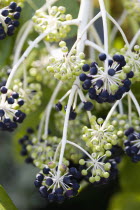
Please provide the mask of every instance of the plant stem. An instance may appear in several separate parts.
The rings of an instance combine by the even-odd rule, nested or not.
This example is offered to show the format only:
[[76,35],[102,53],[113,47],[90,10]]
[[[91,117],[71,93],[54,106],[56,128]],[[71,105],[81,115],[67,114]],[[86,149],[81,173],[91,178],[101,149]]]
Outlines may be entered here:
[[136,98],[132,92],[130,89],[129,94],[136,108],[139,115],[140,118],[140,106]]
[[131,98],[129,94],[128,95],[128,113],[129,125],[131,125],[131,121],[132,121],[131,117],[132,113],[132,107]]
[[[119,100],[117,101],[116,101],[114,105],[113,105],[106,118],[102,126],[102,129],[105,129],[106,125],[108,122],[113,113],[120,102],[120,100]],[[121,100],[128,94],[126,93],[125,93],[122,98]]]
[[[104,47],[105,53],[107,56],[108,58],[108,29],[107,22],[106,11],[105,7],[104,0],[99,0],[100,7],[101,11],[103,24],[104,38]],[[108,59],[106,59],[105,64],[105,71],[109,70],[108,69]]]
[[[78,28],[78,33],[77,37],[78,43],[77,41],[75,45],[74,43],[74,50],[76,45],[77,47],[77,54],[84,51],[84,43],[87,38],[87,30],[83,32],[83,30],[87,24],[89,17],[87,14],[85,17],[85,13],[88,14],[89,14],[90,8],[92,1],[90,0],[81,0],[80,10],[79,12],[78,19],[80,22],[80,24]],[[60,172],[59,168],[62,163],[65,150],[66,143],[67,137],[68,124],[70,112],[74,97],[75,93],[76,92],[80,82],[78,77],[77,77],[72,87],[68,102],[66,112],[64,123],[63,132],[61,148],[59,160],[58,166],[57,177],[59,178],[61,172]]]
[[132,49],[140,36],[140,29],[139,29],[131,41],[130,45],[130,49]]
[[63,83],[61,82],[63,81],[59,81],[59,82],[56,87],[54,91],[48,104],[45,112],[46,117],[45,124],[45,128],[44,135],[47,139],[48,133],[48,128],[50,116],[54,101]]
[[87,151],[85,150],[80,146],[75,143],[68,140],[66,142],[71,145],[72,145],[80,150],[90,158],[93,162],[94,164],[95,161]]

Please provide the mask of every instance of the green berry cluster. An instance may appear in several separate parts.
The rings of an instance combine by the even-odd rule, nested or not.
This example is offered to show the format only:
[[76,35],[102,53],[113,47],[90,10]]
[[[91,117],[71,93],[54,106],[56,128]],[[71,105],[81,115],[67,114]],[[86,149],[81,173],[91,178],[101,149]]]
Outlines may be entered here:
[[41,101],[42,93],[41,85],[39,83],[35,83],[25,84],[25,87],[24,85],[24,81],[23,83],[20,79],[16,79],[15,81],[14,79],[13,89],[14,91],[19,93],[20,97],[20,98],[24,99],[24,103],[25,101],[23,108],[22,108],[25,113],[31,113],[29,112],[34,111],[38,108],[37,107],[41,105]]
[[125,2],[125,6],[129,14],[136,18],[136,20],[140,21],[140,1],[138,0],[128,0]]
[[76,77],[77,76],[82,72],[82,67],[85,62],[84,57],[85,59],[85,54],[83,53],[81,53],[77,55],[77,51],[75,50],[74,49],[70,57],[68,55],[68,49],[66,45],[66,42],[62,41],[59,44],[60,48],[61,46],[62,55],[58,57],[60,58],[51,57],[49,60],[49,64],[47,67],[47,71],[54,74],[54,77],[59,80],[66,81],[69,79],[73,81]]
[[86,126],[83,127],[83,135],[82,137],[85,142],[86,142],[86,146],[90,148],[90,149],[97,159],[98,156],[102,157],[101,156],[105,155],[108,157],[112,156],[111,155],[111,151],[110,151],[113,145],[115,145],[118,143],[117,139],[117,135],[115,134],[115,130],[113,125],[111,124],[106,124],[108,125],[104,127],[106,128],[102,128],[102,125],[104,121],[102,118],[95,119],[97,118],[94,116],[92,116],[91,121],[91,128],[89,128]]
[[69,14],[65,14],[66,10],[66,8],[62,6],[58,7],[56,6],[52,6],[48,11],[48,13],[44,12],[40,11],[42,10],[37,10],[35,14],[32,19],[34,23],[34,27],[35,29],[38,33],[42,33],[48,29],[54,28],[55,26],[55,29],[45,37],[45,40],[51,42],[57,42],[66,37],[70,30],[70,26],[66,25],[62,25],[62,22],[73,19],[71,18],[73,17]]

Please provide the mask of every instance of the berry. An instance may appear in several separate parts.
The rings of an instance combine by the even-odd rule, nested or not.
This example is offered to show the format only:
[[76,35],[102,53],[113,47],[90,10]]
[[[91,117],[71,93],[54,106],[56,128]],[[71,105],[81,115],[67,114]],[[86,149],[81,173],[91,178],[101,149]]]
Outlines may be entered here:
[[116,72],[115,71],[114,69],[110,69],[109,68],[108,73],[110,76],[114,76]]
[[93,104],[90,102],[84,102],[84,109],[87,111],[91,111],[93,108]]
[[15,10],[17,6],[18,5],[14,2],[11,2],[9,6],[10,9]]
[[106,59],[106,54],[102,53],[100,55],[99,53],[99,58],[101,61],[105,61]]
[[19,12],[15,12],[14,15],[14,19],[19,19],[20,17],[20,13]]
[[48,198],[46,197],[48,197],[48,193],[47,188],[46,186],[41,186],[39,189],[39,191],[42,197]]
[[15,92],[14,93],[13,91],[12,96],[14,99],[18,99],[19,98],[19,94]]
[[82,74],[81,73],[79,77],[80,81],[85,81],[87,77],[87,75],[83,73]]
[[6,114],[5,113],[3,109],[0,109],[0,117],[2,117]]
[[43,168],[43,173],[45,174],[49,174],[50,170],[50,168]]
[[0,89],[2,94],[6,94],[7,92],[7,88],[4,86],[2,86],[1,89]]
[[55,107],[56,111],[61,111],[62,109],[62,104],[60,102],[56,104]]
[[6,9],[2,11],[1,14],[6,17],[6,15],[7,17],[9,13],[7,9]]
[[82,68],[84,72],[88,72],[90,70],[90,66],[88,64],[84,64]]
[[96,75],[98,71],[97,68],[98,67],[92,67],[90,70],[90,74],[92,75]]
[[53,180],[51,178],[47,178],[46,180],[46,184],[49,186],[51,186],[53,184]]
[[8,104],[14,104],[14,99],[11,97],[10,96],[7,100]]
[[24,104],[24,100],[23,99],[19,99],[18,102],[19,106],[25,105]]
[[96,82],[96,86],[100,89],[103,85],[103,81],[101,80],[97,80]]

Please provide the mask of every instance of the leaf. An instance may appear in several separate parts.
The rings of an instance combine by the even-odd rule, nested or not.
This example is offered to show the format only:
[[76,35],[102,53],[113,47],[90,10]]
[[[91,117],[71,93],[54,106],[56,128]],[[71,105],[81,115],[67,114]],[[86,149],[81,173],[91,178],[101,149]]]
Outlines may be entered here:
[[125,193],[120,193],[114,196],[111,201],[110,203],[109,210],[139,210],[140,208],[140,194],[131,193],[127,193],[127,192]]
[[122,163],[120,171],[120,184],[123,192],[140,193],[140,178],[139,180],[140,174],[140,163],[132,163],[130,159],[129,158],[125,158]]
[[8,195],[2,186],[0,184],[0,210],[17,210],[17,209]]

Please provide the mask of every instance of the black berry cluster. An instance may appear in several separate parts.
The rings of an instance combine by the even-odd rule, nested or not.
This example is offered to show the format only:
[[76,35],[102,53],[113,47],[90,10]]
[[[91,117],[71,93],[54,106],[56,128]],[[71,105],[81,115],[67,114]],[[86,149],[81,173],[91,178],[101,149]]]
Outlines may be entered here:
[[26,114],[19,110],[17,109],[20,107],[24,104],[24,102],[23,100],[19,98],[19,94],[17,92],[13,92],[9,90],[4,86],[2,86],[0,90],[1,91],[1,95],[0,112],[0,130],[12,131],[16,128],[18,123],[22,123],[24,120],[26,116]]
[[20,14],[22,10],[20,6],[18,6],[16,2],[11,2],[9,6],[6,7],[1,10],[0,19],[0,40],[1,40],[5,39],[7,35],[10,36],[12,36],[14,34],[15,30],[19,25],[20,24],[19,22]]
[[[80,74],[79,79],[83,82],[82,86],[84,90],[88,90],[88,92],[90,99],[95,100],[99,103],[107,102],[112,103],[116,101],[121,99],[124,93],[129,91],[130,89],[131,84],[130,77],[131,79],[134,75],[135,74],[131,71],[130,70],[129,73],[126,73],[126,68],[128,72],[129,67],[126,67],[126,63],[125,59],[123,55],[117,55],[117,54],[113,56],[113,59],[109,60],[108,61],[108,68],[106,72],[103,67],[99,67],[97,63],[95,62],[91,63],[90,65],[86,64],[84,64],[82,68],[85,73]],[[99,59],[106,62],[107,56],[104,54],[99,54]]]
[[39,188],[39,191],[42,197],[46,198],[49,202],[54,202],[61,203],[66,199],[72,198],[78,194],[78,189],[79,191],[80,186],[78,183],[77,178],[79,175],[79,173],[75,167],[70,168],[69,171],[63,174],[58,179],[57,176],[57,167],[53,169],[48,167],[44,167],[41,173],[37,174],[36,179],[34,183],[37,188]]
[[130,128],[125,131],[125,135],[129,138],[128,139],[124,141],[125,149],[126,154],[130,157],[133,162],[137,162],[140,161],[140,133],[136,132],[133,127]]

